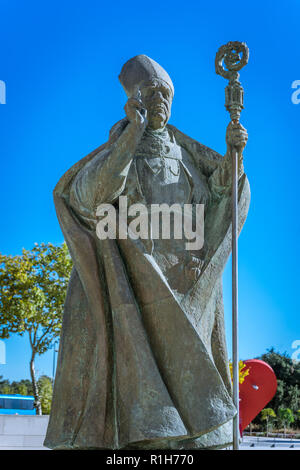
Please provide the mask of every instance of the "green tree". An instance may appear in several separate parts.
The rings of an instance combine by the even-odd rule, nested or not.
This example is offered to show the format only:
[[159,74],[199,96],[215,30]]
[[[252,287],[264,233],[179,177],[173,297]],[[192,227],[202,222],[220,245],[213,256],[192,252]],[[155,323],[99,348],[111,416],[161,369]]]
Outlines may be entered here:
[[0,393],[3,394],[10,394],[11,392],[11,388],[9,380],[5,379],[3,379],[3,376],[0,376]]
[[266,408],[261,411],[261,417],[262,421],[266,421],[266,427],[267,435],[268,437],[269,424],[270,420],[272,422],[276,416],[276,414],[272,408]]
[[17,393],[23,395],[33,395],[32,383],[30,380],[26,379],[23,379],[19,381],[13,381],[11,385],[14,391],[14,393]]
[[40,396],[42,411],[43,414],[50,414],[52,398],[53,390],[53,384],[51,379],[47,376],[44,375],[39,378],[38,383],[38,387]]
[[9,338],[11,334],[28,335],[31,350],[30,365],[30,371],[32,386],[32,392],[35,398],[35,405],[37,414],[41,414],[42,410],[35,370],[35,357],[46,352],[55,338],[60,335],[63,307],[68,281],[72,267],[72,263],[65,242],[60,246],[55,246],[51,243],[45,244],[38,244],[30,251],[23,249],[22,255],[10,256],[0,255],[0,338]]
[[291,424],[294,422],[294,416],[292,410],[288,408],[286,408],[280,407],[278,411],[278,420],[280,424],[284,426],[284,432],[286,435],[286,428]]
[[[41,405],[43,415],[44,414],[50,414],[51,407],[53,386],[51,377],[44,375],[38,379],[37,383]],[[30,380],[24,379],[18,381],[14,381],[10,383],[6,378],[4,381],[2,376],[0,376],[0,393],[7,394],[11,394],[32,395],[32,384]]]
[[22,395],[26,396],[26,395],[30,394],[28,393],[28,389],[27,387],[24,383],[20,383],[17,387],[16,389],[16,393]]
[[278,416],[279,407],[290,408],[295,414],[300,407],[300,362],[296,363],[291,359],[287,353],[279,353],[272,348],[258,358],[262,360],[271,366],[275,373],[277,380],[277,390],[275,395],[268,405],[268,406],[273,409]]
[[300,426],[300,409],[296,411],[295,416],[295,424],[298,429]]

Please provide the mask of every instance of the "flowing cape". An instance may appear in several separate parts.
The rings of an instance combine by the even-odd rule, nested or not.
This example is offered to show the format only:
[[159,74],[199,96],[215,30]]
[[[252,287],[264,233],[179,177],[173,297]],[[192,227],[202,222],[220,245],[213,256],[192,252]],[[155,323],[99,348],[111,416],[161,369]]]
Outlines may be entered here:
[[[54,190],[54,198],[58,219],[74,263],[66,297],[51,414],[44,446],[55,448],[167,448],[189,439],[195,440],[214,432],[232,419],[236,413],[231,396],[223,320],[221,276],[231,249],[231,195],[228,189],[209,206],[205,221],[205,235],[208,245],[207,258],[200,277],[194,284],[180,304],[176,298],[156,262],[140,240],[100,240],[77,216],[69,203],[70,187],[77,173],[101,151],[105,160],[126,126],[124,119],[112,129],[109,141],[78,162],[65,173]],[[182,133],[172,126],[168,126],[174,134],[177,142],[189,152],[201,172],[208,180],[217,169],[223,157]],[[241,229],[247,215],[250,193],[247,179],[244,174],[239,181],[239,225]],[[212,319],[211,351],[204,343],[193,313],[193,308]]]

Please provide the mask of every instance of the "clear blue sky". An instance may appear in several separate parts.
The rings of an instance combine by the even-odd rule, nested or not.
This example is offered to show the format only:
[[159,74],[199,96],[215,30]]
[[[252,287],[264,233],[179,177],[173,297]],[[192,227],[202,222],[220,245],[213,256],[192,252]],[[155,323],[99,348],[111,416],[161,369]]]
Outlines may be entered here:
[[[7,105],[0,105],[0,130],[2,224],[0,249],[3,254],[19,254],[23,247],[30,249],[35,242],[61,243],[63,239],[56,217],[52,197],[52,190],[60,176],[75,162],[106,140],[111,126],[124,115],[125,95],[118,81],[118,75],[124,62],[137,54],[144,53],[161,63],[172,77],[175,87],[175,98],[170,122],[192,137],[222,153],[225,149],[225,129],[229,119],[223,105],[225,80],[214,73],[214,57],[219,46],[231,40],[246,41],[250,49],[250,60],[241,77],[245,90],[245,109],[242,115],[242,122],[249,132],[249,141],[245,153],[245,168],[250,181],[252,196],[250,212],[239,242],[240,355],[243,359],[256,357],[272,346],[292,354],[291,343],[300,338],[299,307],[299,235],[300,105],[291,104],[292,82],[300,79],[299,24],[300,5],[298,0],[237,2],[171,1],[154,2],[128,1],[56,1],[49,2],[1,0],[0,79],[7,83]],[[14,338],[6,341],[7,365],[0,365],[0,374],[13,380],[28,377],[29,346],[24,339]],[[224,293],[229,349],[231,336],[231,273],[229,264],[224,275]],[[37,360],[38,373],[52,374],[52,352]]]

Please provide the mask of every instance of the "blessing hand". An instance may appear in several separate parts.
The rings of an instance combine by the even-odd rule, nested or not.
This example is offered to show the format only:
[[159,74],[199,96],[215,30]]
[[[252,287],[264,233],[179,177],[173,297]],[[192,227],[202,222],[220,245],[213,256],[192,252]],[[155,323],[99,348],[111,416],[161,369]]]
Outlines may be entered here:
[[124,108],[128,119],[131,123],[135,124],[138,128],[144,130],[148,123],[147,118],[147,111],[143,104],[141,100],[141,94],[139,90],[133,97],[129,98]]

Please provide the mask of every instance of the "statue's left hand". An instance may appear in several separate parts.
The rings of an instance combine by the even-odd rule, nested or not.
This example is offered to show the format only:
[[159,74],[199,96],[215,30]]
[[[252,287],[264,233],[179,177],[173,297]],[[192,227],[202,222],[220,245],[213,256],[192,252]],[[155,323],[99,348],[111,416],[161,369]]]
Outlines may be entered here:
[[228,149],[228,150],[235,149],[238,153],[242,153],[246,145],[248,138],[248,134],[246,129],[238,122],[235,123],[231,121],[227,127],[226,136],[226,141]]

